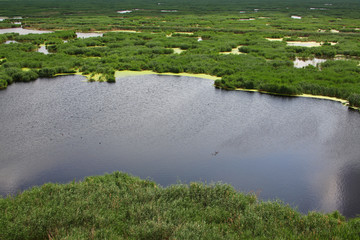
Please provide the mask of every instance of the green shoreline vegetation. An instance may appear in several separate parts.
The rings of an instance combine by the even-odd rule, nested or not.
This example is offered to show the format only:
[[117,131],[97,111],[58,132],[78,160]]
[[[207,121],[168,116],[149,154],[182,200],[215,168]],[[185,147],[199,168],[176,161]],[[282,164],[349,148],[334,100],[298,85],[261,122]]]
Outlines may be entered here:
[[207,185],[202,183],[178,184],[164,188],[149,180],[144,180],[119,172],[101,176],[87,177],[83,181],[64,184],[46,184],[40,187],[34,187],[15,196],[0,199],[0,239],[154,239],[360,239],[360,218],[346,220],[337,211],[325,214],[310,211],[306,216],[278,201],[266,202],[258,200],[255,194],[244,194],[236,191],[230,185],[218,184]]
[[[0,28],[19,27],[19,20],[23,28],[50,30],[54,33],[21,35],[12,33],[0,34],[0,89],[4,89],[10,84],[17,81],[32,81],[40,77],[51,77],[62,74],[84,73],[90,81],[102,81],[115,82],[115,71],[145,71],[212,75],[222,79],[215,80],[215,86],[226,90],[245,89],[254,89],[264,92],[296,96],[306,94],[343,99],[349,102],[349,106],[360,107],[360,48],[359,37],[360,31],[359,20],[360,3],[353,0],[344,1],[336,0],[331,3],[306,1],[300,6],[294,1],[287,2],[258,0],[250,3],[241,1],[235,2],[227,0],[220,5],[214,0],[192,2],[187,0],[180,4],[176,1],[170,0],[165,3],[156,4],[141,0],[118,2],[109,0],[100,7],[98,3],[85,0],[73,3],[66,0],[58,3],[42,0],[33,1],[30,7],[26,0],[19,0],[16,5],[10,0],[1,1],[7,7],[0,10],[0,16],[4,16],[0,24]],[[328,59],[317,67],[295,68],[293,62],[296,58],[303,59],[315,58]],[[103,37],[76,38],[76,32],[103,32]],[[316,42],[321,44],[316,47],[288,46],[286,42]],[[51,54],[44,54],[36,52],[43,43]],[[290,16],[301,16],[301,19],[294,19]],[[7,41],[16,41],[15,43],[3,44]],[[11,18],[20,15],[21,19]],[[117,13],[121,10],[127,13]]]

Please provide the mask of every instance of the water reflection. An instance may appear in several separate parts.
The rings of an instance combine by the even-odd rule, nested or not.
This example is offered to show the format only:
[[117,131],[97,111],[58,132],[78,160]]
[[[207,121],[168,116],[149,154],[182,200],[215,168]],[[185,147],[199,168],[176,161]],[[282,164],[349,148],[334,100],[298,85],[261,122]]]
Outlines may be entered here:
[[5,44],[18,43],[17,41],[13,40],[9,40],[4,43]]
[[77,32],[76,34],[77,38],[83,38],[98,37],[102,37],[103,35],[103,33],[83,33]]
[[164,186],[181,181],[187,183],[191,181],[220,181],[232,184],[237,190],[258,192],[261,199],[281,199],[305,212],[309,210],[331,211],[337,209],[348,216],[359,214],[359,209],[354,202],[358,201],[357,180],[360,173],[359,161],[360,151],[360,113],[351,111],[337,102],[300,98],[285,98],[256,93],[222,91],[214,89],[211,80],[183,77],[147,75],[142,76],[118,78],[116,84],[82,82],[82,76],[70,76],[53,79],[43,79],[27,84],[17,83],[12,85],[5,91],[0,92],[0,101],[7,103],[0,106],[2,127],[0,131],[0,194],[14,193],[31,186],[48,182],[67,182],[87,176],[120,170],[145,178],[149,177]]
[[328,59],[322,59],[316,58],[304,60],[299,58],[296,58],[294,61],[294,67],[297,68],[303,68],[307,66],[311,65],[315,67],[318,67],[318,64],[325,62]]
[[355,217],[360,215],[360,204],[359,206],[360,198],[360,190],[359,186],[360,178],[360,170],[359,157],[354,160],[352,164],[345,166],[339,174],[339,181],[342,188],[341,191],[341,199],[338,201],[340,206],[339,207],[340,211],[345,215],[351,217]]
[[46,54],[46,55],[49,54],[48,49],[47,51],[46,45],[42,44],[42,46],[41,44],[37,51],[41,53]]
[[19,28],[7,28],[5,29],[0,29],[0,34],[9,33],[19,33],[21,35],[34,34],[51,33],[52,33],[52,31],[38,30],[27,29]]

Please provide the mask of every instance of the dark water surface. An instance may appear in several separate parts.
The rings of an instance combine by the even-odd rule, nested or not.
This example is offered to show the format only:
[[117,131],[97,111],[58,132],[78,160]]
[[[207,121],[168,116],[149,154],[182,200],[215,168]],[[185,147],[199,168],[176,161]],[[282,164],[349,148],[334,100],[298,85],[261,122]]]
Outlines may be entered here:
[[231,184],[239,191],[256,192],[262,200],[278,198],[302,211],[317,210],[326,212],[338,209],[346,216],[352,217],[360,213],[360,114],[347,108],[336,102],[315,99],[278,97],[257,93],[216,90],[210,80],[186,77],[148,75],[132,77],[118,78],[116,84],[84,82],[82,76],[69,76],[52,79],[40,79],[31,83],[17,83],[0,92],[0,195],[10,194],[47,182],[68,182],[74,179],[79,180],[86,176],[113,172],[117,170],[152,179],[164,186],[180,181],[186,183],[193,181],[222,182]]

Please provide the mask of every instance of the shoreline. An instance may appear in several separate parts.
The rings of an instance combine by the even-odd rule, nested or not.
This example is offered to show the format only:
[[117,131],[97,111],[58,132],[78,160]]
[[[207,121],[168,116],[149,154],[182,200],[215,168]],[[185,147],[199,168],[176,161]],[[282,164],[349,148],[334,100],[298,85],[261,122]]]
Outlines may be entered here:
[[[115,71],[114,78],[129,77],[133,76],[150,75],[160,75],[193,77],[207,79],[215,81],[222,78],[215,76],[206,74],[182,73],[170,73],[172,72],[159,73],[149,70],[135,71],[127,70],[122,71]],[[328,100],[338,102],[347,107],[356,110],[360,110],[360,107],[350,106],[348,100],[343,99],[339,98],[320,95],[305,94],[301,94],[293,95],[270,92],[254,89],[235,88],[234,91],[255,92],[273,95],[291,97],[298,97],[318,99],[324,100]],[[80,72],[74,73],[56,74],[56,76],[71,75],[80,75],[86,77],[89,82],[90,80],[90,74],[84,75]],[[95,76],[101,78],[101,74],[95,74]],[[219,89],[226,90],[226,89],[220,87],[214,86]],[[98,79],[94,81],[100,81]]]
[[115,78],[120,77],[136,76],[143,75],[160,75],[179,76],[194,77],[206,79],[213,80],[221,79],[221,77],[214,76],[212,75],[204,74],[184,73],[170,73],[172,72],[159,73],[149,70],[135,71],[126,70],[122,71],[115,71]]
[[[317,99],[334,101],[339,102],[343,105],[348,107],[349,108],[357,110],[360,110],[360,107],[350,106],[348,100],[343,99],[339,98],[326,96],[320,95],[305,94],[301,94],[293,95],[276,93],[258,90],[256,89],[252,89],[236,88],[235,91],[255,92],[273,95],[283,96],[290,97],[297,97],[310,98]],[[218,87],[216,88],[222,89],[224,89],[220,87]]]

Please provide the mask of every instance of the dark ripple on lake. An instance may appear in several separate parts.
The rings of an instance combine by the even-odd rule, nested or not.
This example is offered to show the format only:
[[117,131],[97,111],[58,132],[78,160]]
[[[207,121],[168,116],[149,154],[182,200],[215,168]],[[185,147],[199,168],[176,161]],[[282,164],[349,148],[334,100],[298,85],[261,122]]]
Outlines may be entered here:
[[86,176],[121,171],[145,178],[149,178],[165,186],[179,182],[201,181],[230,183],[239,191],[257,193],[261,199],[280,199],[304,212],[315,210],[326,212],[337,209],[350,218],[360,213],[360,126],[360,114],[347,108],[336,102],[315,99],[280,97],[256,93],[220,91],[214,88],[211,80],[186,77],[147,75],[143,76],[118,78],[116,84],[82,82],[84,78],[80,76],[69,76],[50,79],[40,79],[31,83],[17,83],[0,92],[0,123],[0,195],[13,194],[30,187],[48,182],[68,182],[74,179],[79,180]]

